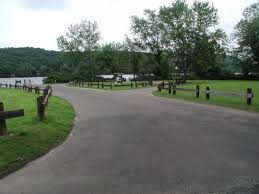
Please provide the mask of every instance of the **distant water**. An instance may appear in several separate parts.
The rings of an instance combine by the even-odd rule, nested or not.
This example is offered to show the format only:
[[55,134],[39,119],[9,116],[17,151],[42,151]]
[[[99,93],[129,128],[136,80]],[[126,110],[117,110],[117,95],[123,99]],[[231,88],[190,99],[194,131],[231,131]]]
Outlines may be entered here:
[[31,84],[34,85],[38,85],[43,84],[43,79],[46,77],[17,77],[13,78],[0,78],[0,83],[3,84],[10,84],[14,85],[16,80],[19,81],[21,80],[23,86],[24,83],[24,80],[26,80],[26,83],[29,84],[29,80],[31,80]]
[[[125,81],[131,81],[129,80],[134,78],[134,75],[132,74],[124,74],[121,76],[127,80]],[[108,78],[109,79],[113,78],[113,75],[99,75],[102,77],[106,79]]]

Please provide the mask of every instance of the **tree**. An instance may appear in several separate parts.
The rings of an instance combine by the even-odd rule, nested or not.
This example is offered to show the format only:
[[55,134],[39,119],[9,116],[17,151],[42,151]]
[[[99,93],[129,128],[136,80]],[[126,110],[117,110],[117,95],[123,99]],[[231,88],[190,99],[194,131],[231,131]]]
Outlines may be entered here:
[[[66,57],[70,59],[74,67],[73,66],[74,69],[78,69],[81,71],[89,71],[89,73],[85,72],[82,72],[81,75],[86,75],[97,76],[93,74],[97,71],[95,71],[96,67],[87,68],[92,65],[93,67],[95,64],[95,55],[94,51],[97,50],[98,46],[98,42],[101,38],[101,34],[98,28],[97,22],[95,21],[84,20],[80,22],[82,23],[71,25],[68,29],[68,31],[65,36],[63,35],[58,38],[57,39],[58,48],[63,52],[65,53]],[[75,68],[75,65],[79,67]],[[95,79],[92,76],[91,79]],[[83,68],[81,67],[85,67],[85,69]]]
[[237,52],[242,64],[244,73],[249,73],[249,71],[257,70],[258,72],[259,68],[259,3],[255,3],[245,9],[243,13],[243,17],[240,21],[235,28],[235,34],[234,34],[238,44]]
[[122,63],[124,55],[123,50],[123,45],[119,43],[113,42],[112,43],[104,44],[99,52],[99,59],[102,61],[103,67],[109,70],[109,73],[113,74],[121,70]]
[[163,37],[163,41],[170,53],[174,62],[178,68],[183,74],[185,79],[187,78],[187,74],[190,68],[198,75],[202,76],[211,69],[216,66],[218,56],[224,53],[222,43],[225,36],[222,30],[216,28],[218,21],[217,10],[207,2],[201,2],[195,1],[190,7],[185,0],[177,0],[169,6],[164,6],[160,8],[159,16],[162,22],[164,32]]
[[163,32],[161,26],[161,22],[159,17],[155,10],[145,10],[144,13],[144,17],[142,18],[136,16],[132,16],[131,19],[131,31],[134,37],[132,43],[141,50],[141,52],[151,53],[150,57],[152,57],[151,63],[152,62],[154,61],[155,65],[158,70],[157,74],[163,78],[167,78],[168,76],[168,71],[163,71],[163,69],[167,69],[163,66],[167,65],[167,63],[163,63],[163,58],[162,60],[164,50],[164,46],[162,40],[162,36]]
[[140,50],[139,49],[133,42],[130,38],[126,37],[124,44],[124,52],[127,53],[127,57],[129,61],[129,62],[131,65],[131,69],[134,75],[134,77],[135,79],[137,74],[138,76],[140,72],[139,67],[139,54]]
[[101,34],[98,28],[98,25],[96,21],[83,20],[81,23],[73,25],[72,23],[68,29],[68,31],[65,36],[63,35],[58,38],[57,39],[58,48],[62,51],[65,52],[87,52],[95,50],[98,46],[98,42],[101,38]]

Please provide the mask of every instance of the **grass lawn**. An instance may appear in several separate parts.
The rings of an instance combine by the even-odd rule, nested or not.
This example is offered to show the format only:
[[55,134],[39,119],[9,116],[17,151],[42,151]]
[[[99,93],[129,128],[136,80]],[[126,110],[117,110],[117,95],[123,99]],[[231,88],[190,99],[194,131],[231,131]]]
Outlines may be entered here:
[[0,101],[4,103],[5,110],[19,109],[23,108],[26,116],[7,120],[7,126],[9,135],[0,138],[0,177],[1,177],[23,166],[32,160],[48,152],[52,148],[63,142],[72,128],[75,115],[73,107],[66,101],[58,97],[52,96],[49,101],[49,105],[46,111],[46,119],[42,122],[37,121],[36,109],[36,94],[24,92],[20,90],[8,89],[0,89]]
[[[130,86],[121,86],[120,84],[116,84],[112,83],[112,90],[129,90],[140,89],[144,88],[153,87],[149,85],[142,87],[142,86],[138,84],[137,88],[135,85],[135,83],[133,83],[133,88],[131,88],[130,83],[128,83],[126,84]],[[107,90],[111,90],[109,85],[110,83],[111,82],[106,82],[105,85],[108,85],[103,88],[102,89],[101,83],[100,81],[100,84],[99,89],[97,85],[93,85],[92,88],[90,85],[89,88],[87,84],[86,84],[82,87],[81,85],[80,88],[87,88],[94,89]],[[67,86],[74,87],[79,87],[78,85],[76,86],[70,84],[66,84]]]
[[160,93],[156,91],[156,92],[152,93],[156,96],[172,98],[190,101],[200,103],[212,104],[217,105],[235,108],[253,112],[259,112],[259,81],[238,81],[232,80],[234,81],[216,80],[200,80],[196,81],[189,81],[185,84],[176,87],[185,88],[189,88],[196,89],[196,85],[200,85],[200,89],[203,91],[206,89],[206,86],[209,86],[211,90],[215,90],[237,92],[245,93],[248,88],[252,88],[254,94],[253,103],[250,107],[246,103],[246,97],[237,97],[235,96],[231,97],[212,94],[210,100],[206,100],[204,92],[200,92],[200,97],[198,100],[195,96],[195,92],[189,92],[177,91],[176,95],[168,94],[168,90],[164,90]]

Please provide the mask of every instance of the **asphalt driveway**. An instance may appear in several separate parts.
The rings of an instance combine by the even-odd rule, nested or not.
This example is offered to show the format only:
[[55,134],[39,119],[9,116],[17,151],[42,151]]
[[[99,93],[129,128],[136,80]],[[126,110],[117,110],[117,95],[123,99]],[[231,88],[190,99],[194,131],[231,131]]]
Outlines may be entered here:
[[79,194],[120,194],[137,193],[141,194],[180,193],[207,193],[211,192],[224,193],[228,192],[259,193],[259,115],[231,109],[155,97],[151,93],[152,89],[125,91],[102,91],[72,88],[57,84],[54,88],[54,94],[63,97],[74,105],[77,115],[74,128],[66,142],[46,155],[0,181],[0,193],[49,194],[59,193],[64,194],[74,193]]

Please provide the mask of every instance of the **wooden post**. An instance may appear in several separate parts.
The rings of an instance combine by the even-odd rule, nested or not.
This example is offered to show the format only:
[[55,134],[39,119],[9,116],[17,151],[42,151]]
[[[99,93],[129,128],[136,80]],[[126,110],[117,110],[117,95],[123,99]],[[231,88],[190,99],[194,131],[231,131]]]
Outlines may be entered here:
[[176,84],[173,84],[173,95],[176,95]]
[[[5,119],[0,119],[0,136],[3,136],[7,134],[7,128]],[[3,102],[0,102],[0,111],[4,111],[4,107]]]
[[24,111],[23,109],[8,111],[4,111],[4,106],[2,102],[0,102],[0,136],[3,136],[7,134],[7,129],[6,122],[5,120],[10,118],[14,118],[22,116],[24,116]]
[[196,98],[199,98],[200,92],[200,86],[198,85],[196,85]]
[[44,97],[47,96],[48,92],[48,89],[46,87],[43,91],[43,95]]
[[247,88],[247,105],[251,105],[252,103],[253,93],[252,92],[252,88]]
[[206,95],[206,99],[209,100],[210,98],[210,87],[206,87],[206,92],[205,90]]
[[44,118],[45,114],[45,105],[44,107],[43,102],[45,98],[44,96],[41,96],[37,97],[37,108],[38,118],[41,122]]
[[161,86],[162,85],[158,84],[158,92],[161,92],[162,91]]

